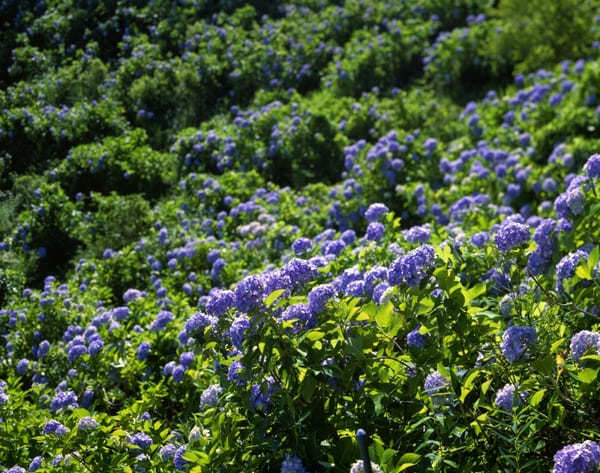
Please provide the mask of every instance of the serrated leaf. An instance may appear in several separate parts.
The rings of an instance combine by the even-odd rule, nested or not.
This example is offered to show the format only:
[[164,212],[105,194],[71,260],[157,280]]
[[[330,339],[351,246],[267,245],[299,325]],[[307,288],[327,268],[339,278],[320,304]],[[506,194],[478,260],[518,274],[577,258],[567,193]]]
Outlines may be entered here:
[[576,268],[575,274],[580,278],[583,279],[588,279],[586,280],[592,279],[592,276],[590,268],[584,265],[581,265]]
[[394,307],[390,300],[388,302],[381,306],[378,310],[375,316],[376,323],[385,328],[391,326],[392,316]]

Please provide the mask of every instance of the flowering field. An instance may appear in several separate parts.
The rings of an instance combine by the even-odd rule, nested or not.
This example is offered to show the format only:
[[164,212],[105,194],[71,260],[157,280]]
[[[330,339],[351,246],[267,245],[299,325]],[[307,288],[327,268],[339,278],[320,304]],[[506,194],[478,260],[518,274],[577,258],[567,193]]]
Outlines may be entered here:
[[288,0],[0,0],[0,471],[292,473],[513,472],[593,473],[600,463],[600,4],[599,0]]

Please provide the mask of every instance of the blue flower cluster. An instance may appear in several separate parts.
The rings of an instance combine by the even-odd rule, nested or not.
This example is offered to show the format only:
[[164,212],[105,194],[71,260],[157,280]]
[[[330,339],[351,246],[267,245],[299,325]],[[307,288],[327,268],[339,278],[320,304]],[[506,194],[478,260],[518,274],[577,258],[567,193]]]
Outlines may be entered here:
[[528,348],[536,343],[537,338],[535,328],[528,326],[509,326],[502,336],[501,350],[506,359],[511,363],[526,358]]
[[595,442],[588,440],[582,443],[577,443],[565,446],[554,455],[554,464],[553,473],[592,473],[596,471],[600,462],[600,446]]
[[388,273],[388,281],[394,285],[400,285],[404,283],[410,286],[417,286],[426,276],[426,271],[434,265],[435,251],[433,247],[429,245],[423,245],[396,259],[390,266]]
[[589,350],[593,350],[594,354],[600,355],[600,333],[584,330],[572,336],[570,343],[570,355],[574,360],[578,360]]

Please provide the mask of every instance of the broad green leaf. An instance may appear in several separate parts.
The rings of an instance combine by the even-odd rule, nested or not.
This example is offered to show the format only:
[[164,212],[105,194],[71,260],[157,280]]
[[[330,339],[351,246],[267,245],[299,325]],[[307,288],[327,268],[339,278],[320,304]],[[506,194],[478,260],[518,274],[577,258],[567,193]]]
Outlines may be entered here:
[[266,306],[268,307],[272,305],[286,290],[287,289],[279,289],[274,291],[267,296],[264,301]]
[[582,382],[586,384],[589,384],[593,382],[597,377],[598,373],[598,369],[586,368],[580,372],[578,373],[577,378]]
[[543,400],[546,390],[547,389],[542,389],[538,391],[531,397],[530,402],[530,404],[535,407],[536,406]]

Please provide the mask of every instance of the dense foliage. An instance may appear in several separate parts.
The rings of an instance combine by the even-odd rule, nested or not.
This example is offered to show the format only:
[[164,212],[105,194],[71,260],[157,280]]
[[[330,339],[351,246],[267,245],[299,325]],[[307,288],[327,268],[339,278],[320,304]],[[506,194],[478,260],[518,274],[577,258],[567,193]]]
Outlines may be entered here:
[[369,433],[373,471],[590,473],[600,465],[600,88],[600,5],[597,0],[489,0],[291,0],[286,2],[221,0],[0,0],[0,461],[3,472],[46,471],[81,472],[364,472],[354,433],[361,428]]

